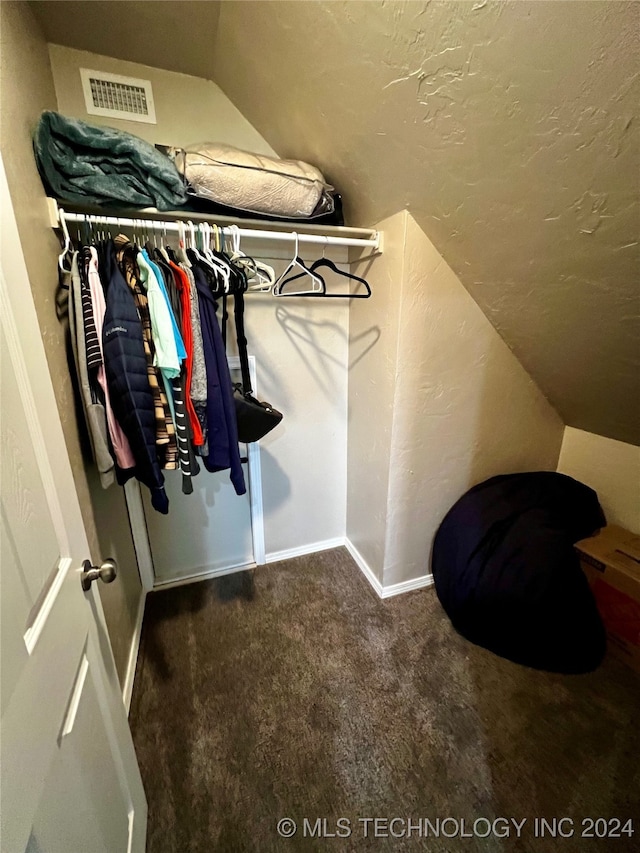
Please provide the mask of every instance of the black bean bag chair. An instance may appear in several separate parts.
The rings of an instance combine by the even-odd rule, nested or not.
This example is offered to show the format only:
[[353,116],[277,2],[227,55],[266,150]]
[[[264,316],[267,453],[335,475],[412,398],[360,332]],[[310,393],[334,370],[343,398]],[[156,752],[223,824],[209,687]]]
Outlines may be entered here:
[[438,596],[455,629],[470,641],[508,659],[535,668],[564,673],[584,673],[599,666],[606,649],[605,631],[590,589],[572,544],[594,533],[607,523],[594,490],[567,476],[550,471],[496,476],[470,489],[449,511],[435,536],[431,566]]

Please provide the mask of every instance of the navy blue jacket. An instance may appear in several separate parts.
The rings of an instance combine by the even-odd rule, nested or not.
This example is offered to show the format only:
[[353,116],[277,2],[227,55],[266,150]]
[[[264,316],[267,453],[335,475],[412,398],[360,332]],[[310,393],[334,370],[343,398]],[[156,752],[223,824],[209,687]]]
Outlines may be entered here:
[[150,489],[152,502],[155,509],[166,514],[168,510],[168,500],[164,488],[164,478],[157,458],[154,401],[148,378],[141,323],[132,293],[122,275],[117,263],[114,244],[111,240],[102,246],[100,272],[105,290],[106,308],[103,329],[103,344],[105,369],[113,411],[129,442],[136,462],[135,477]]
[[195,264],[192,269],[198,292],[201,325],[207,380],[207,404],[206,409],[208,454],[202,458],[205,466],[210,471],[230,469],[230,478],[237,494],[241,495],[247,492],[239,453],[236,415],[232,383],[221,333],[216,314],[216,304],[204,274]]

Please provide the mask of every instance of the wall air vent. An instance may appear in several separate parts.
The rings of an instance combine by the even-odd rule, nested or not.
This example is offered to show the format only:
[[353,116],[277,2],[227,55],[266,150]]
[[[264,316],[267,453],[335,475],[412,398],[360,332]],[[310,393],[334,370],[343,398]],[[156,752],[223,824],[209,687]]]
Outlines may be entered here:
[[89,114],[155,124],[156,120],[151,81],[133,78],[81,68],[80,72],[87,112]]

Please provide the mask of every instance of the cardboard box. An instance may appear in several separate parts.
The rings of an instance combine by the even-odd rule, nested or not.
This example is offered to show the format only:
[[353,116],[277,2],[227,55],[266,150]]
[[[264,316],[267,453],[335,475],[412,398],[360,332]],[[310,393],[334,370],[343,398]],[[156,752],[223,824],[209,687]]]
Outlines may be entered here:
[[609,651],[640,673],[640,537],[616,525],[611,525],[602,529],[598,535],[579,541],[575,546],[578,551],[582,567],[589,581],[606,629]]

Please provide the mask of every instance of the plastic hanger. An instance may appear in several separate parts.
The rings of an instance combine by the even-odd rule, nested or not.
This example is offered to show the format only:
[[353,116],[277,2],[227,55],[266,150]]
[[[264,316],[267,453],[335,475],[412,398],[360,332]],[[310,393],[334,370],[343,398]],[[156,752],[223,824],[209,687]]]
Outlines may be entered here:
[[[247,256],[240,248],[240,230],[237,225],[232,225],[227,229],[230,233],[231,251],[230,258],[234,264],[241,269],[247,280],[247,291],[267,292],[271,290],[276,280],[275,269],[263,262]],[[248,285],[253,281],[253,286]]]
[[158,229],[160,232],[160,243],[159,250],[162,255],[168,264],[170,262],[170,258],[165,245],[166,238],[167,234],[166,230],[166,226],[167,225],[163,224],[162,230]]
[[[301,296],[316,294],[321,294],[325,289],[325,283],[321,276],[317,275],[309,269],[299,255],[299,241],[297,232],[293,232],[295,241],[295,249],[294,256],[282,274],[273,285],[273,292],[275,296]],[[281,288],[289,282],[302,277],[310,277],[312,284],[312,290],[292,291],[283,292]],[[294,276],[289,278],[290,273],[296,270],[301,270]]]
[[65,267],[64,262],[65,259],[73,249],[73,247],[66,221],[64,209],[60,208],[59,211],[59,218],[64,240],[64,247],[58,258],[58,265],[61,273],[71,273],[71,258],[69,258],[69,268]]
[[186,235],[184,222],[178,221],[177,225],[178,231],[178,246],[175,253],[179,262],[190,268],[191,268],[191,263],[188,258],[186,252]]
[[[371,289],[367,281],[363,278],[351,272],[341,269],[331,260],[326,258],[323,250],[323,257],[313,262],[309,269],[312,273],[316,273],[319,268],[327,268],[340,277],[355,281],[364,286],[366,292],[354,293],[350,292],[344,293],[326,292],[326,282],[325,287],[322,293],[313,293],[308,295],[319,296],[326,298],[369,298],[371,295]],[[302,277],[302,272],[290,278],[289,281],[293,281]]]
[[[208,262],[214,271],[222,276],[224,289],[225,293],[229,293],[230,287],[231,271],[225,259],[218,250],[215,253],[211,248],[211,240],[212,226],[208,223],[201,223],[202,232],[205,243],[204,248],[203,259]],[[217,245],[218,241],[217,226],[213,227],[217,230],[214,233],[214,239]]]

